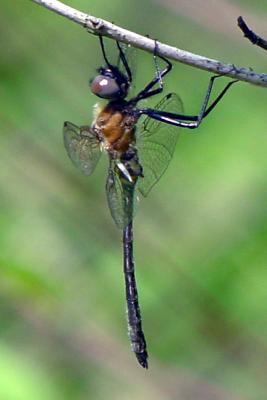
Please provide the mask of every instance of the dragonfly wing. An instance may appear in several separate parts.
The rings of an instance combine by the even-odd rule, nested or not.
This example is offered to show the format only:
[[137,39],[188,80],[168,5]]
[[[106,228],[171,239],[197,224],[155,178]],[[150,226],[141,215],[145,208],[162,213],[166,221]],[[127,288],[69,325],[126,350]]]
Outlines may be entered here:
[[95,168],[100,157],[101,152],[100,149],[100,143],[94,131],[88,126],[83,126],[79,127],[75,125],[70,122],[65,122],[63,131],[64,137],[64,144],[67,152],[70,158],[76,167],[80,169],[83,174],[87,175],[91,175]]
[[[146,117],[137,136],[137,142],[138,154],[143,170],[144,177],[139,179],[138,188],[142,195],[146,196],[161,177],[167,168],[174,152],[179,133],[179,128],[175,126],[154,120],[150,117]],[[178,95],[174,93],[170,93],[161,100],[154,108],[158,110],[166,111],[176,113],[183,113],[183,105],[181,100]]]
[[129,182],[127,183],[122,183],[127,181],[121,178],[120,173],[115,160],[111,160],[106,185],[106,189],[107,199],[109,207],[112,217],[118,228],[122,229],[129,224],[129,223],[133,218],[134,201],[135,191],[135,185]]

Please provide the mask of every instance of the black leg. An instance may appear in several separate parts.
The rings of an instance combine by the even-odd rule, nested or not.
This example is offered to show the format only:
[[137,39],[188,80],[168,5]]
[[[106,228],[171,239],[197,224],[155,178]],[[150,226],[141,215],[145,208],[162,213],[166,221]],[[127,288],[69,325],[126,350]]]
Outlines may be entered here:
[[214,108],[222,98],[224,95],[232,85],[233,84],[237,82],[238,82],[238,80],[234,80],[234,81],[229,82],[222,91],[212,103],[206,110],[204,113],[203,118],[207,116]]
[[112,66],[108,60],[107,56],[106,55],[104,44],[103,38],[102,35],[99,35],[100,44],[103,56],[104,59],[108,67],[110,67],[112,70]]
[[221,76],[213,76],[210,80],[207,90],[199,115],[195,116],[186,115],[171,113],[154,109],[147,108],[145,109],[140,109],[137,111],[139,115],[148,115],[150,118],[173,125],[186,128],[193,129],[197,128],[201,122],[215,107],[229,89],[237,80],[229,82],[217,97],[208,108],[207,108],[213,86],[214,80]]
[[129,82],[131,83],[132,81],[132,74],[128,63],[123,50],[121,47],[119,42],[117,40],[116,42],[119,52],[119,57],[123,64],[127,73]]
[[[154,56],[153,54],[156,72],[156,75],[146,86],[143,90],[139,92],[137,96],[131,100],[133,103],[137,103],[139,101],[155,95],[163,91],[163,84],[162,79],[166,74],[170,72],[172,68],[172,64],[169,60],[162,56],[158,56],[157,53],[157,44],[155,40]],[[157,59],[157,57],[161,59],[166,63],[166,67],[164,69],[160,70],[158,66]],[[159,84],[159,88],[151,90],[155,84]]]

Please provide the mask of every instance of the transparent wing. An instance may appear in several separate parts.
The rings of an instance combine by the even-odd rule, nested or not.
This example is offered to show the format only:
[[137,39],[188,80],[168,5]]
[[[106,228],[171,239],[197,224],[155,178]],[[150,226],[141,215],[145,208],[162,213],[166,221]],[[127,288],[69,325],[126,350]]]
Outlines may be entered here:
[[124,181],[120,177],[120,173],[113,159],[110,163],[106,185],[106,189],[107,199],[109,207],[112,217],[118,228],[123,229],[133,218],[134,203],[135,191],[135,185],[129,183],[125,184],[121,183]]
[[64,137],[64,144],[67,152],[70,158],[76,167],[80,169],[85,175],[90,175],[94,170],[100,157],[101,152],[100,149],[100,144],[95,134],[89,126],[83,126],[79,127],[75,125],[70,122],[65,122],[63,131]]
[[[154,120],[150,117],[146,117],[137,135],[137,142],[138,156],[143,169],[143,173],[144,177],[139,179],[138,188],[142,195],[146,196],[161,177],[167,168],[174,152],[179,133],[179,128],[175,126]],[[158,110],[162,110],[175,113],[183,113],[183,105],[181,100],[176,93],[170,93],[161,100],[154,108]]]

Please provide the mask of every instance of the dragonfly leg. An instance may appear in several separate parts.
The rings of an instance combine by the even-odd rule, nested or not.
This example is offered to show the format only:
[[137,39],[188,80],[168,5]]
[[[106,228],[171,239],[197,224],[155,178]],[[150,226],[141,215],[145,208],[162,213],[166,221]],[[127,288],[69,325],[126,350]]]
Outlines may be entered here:
[[[199,114],[195,116],[180,114],[171,113],[154,109],[146,108],[137,110],[137,113],[140,115],[144,114],[149,116],[150,118],[173,125],[185,128],[193,129],[197,128],[205,117],[208,116],[229,89],[237,80],[229,82],[219,94],[209,107],[208,106],[209,101],[215,79],[219,78],[221,76],[214,76],[210,78],[209,84],[199,113]],[[170,96],[173,94],[169,94]]]
[[119,41],[116,41],[117,46],[119,51],[119,57],[123,64],[127,73],[129,82],[132,82],[132,73],[128,63],[126,57],[122,48],[120,45]]
[[102,54],[105,61],[108,67],[112,69],[113,66],[112,65],[109,61],[106,54],[104,43],[103,37],[100,33],[99,37],[101,50],[102,50]]
[[[156,75],[155,76],[146,86],[143,90],[138,93],[138,95],[131,101],[136,103],[141,100],[148,98],[162,92],[163,90],[163,83],[162,78],[170,72],[172,68],[172,63],[166,58],[157,54],[157,43],[155,40],[155,45],[153,57],[156,71]],[[165,68],[164,69],[160,70],[157,62],[157,58],[159,58],[163,60],[166,64]],[[157,84],[159,84],[159,87],[155,89],[151,89]]]

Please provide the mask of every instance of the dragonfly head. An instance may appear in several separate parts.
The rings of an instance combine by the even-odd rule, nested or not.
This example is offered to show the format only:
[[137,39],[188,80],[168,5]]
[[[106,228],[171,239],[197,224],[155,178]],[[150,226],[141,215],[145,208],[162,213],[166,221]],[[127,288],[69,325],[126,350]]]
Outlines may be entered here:
[[90,86],[92,93],[102,98],[112,100],[123,99],[127,96],[130,84],[127,78],[121,73],[117,67],[110,65],[107,67],[102,67],[98,69],[98,73],[95,78],[90,81]]

